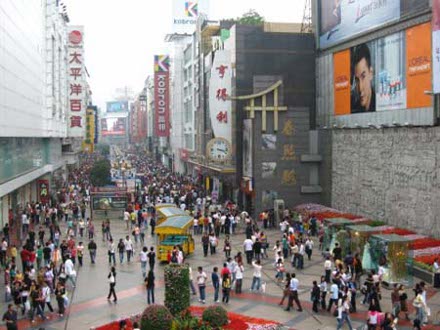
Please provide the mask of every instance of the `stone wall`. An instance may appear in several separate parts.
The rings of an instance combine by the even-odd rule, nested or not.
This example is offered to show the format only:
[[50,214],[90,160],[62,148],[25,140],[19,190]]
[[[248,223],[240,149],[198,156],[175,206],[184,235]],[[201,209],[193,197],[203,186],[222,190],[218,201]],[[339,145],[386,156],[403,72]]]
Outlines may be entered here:
[[362,215],[374,219],[385,221],[389,224],[411,229],[421,233],[440,237],[440,171],[439,167],[440,157],[440,127],[416,127],[408,128],[365,129],[334,130],[332,140],[332,206],[337,209]]

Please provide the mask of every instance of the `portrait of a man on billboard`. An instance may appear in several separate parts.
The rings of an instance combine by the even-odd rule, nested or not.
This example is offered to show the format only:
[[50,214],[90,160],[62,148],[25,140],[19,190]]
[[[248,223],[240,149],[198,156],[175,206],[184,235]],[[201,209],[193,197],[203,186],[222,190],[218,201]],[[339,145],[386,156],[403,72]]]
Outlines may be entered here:
[[351,49],[351,74],[352,78],[351,87],[351,113],[355,113],[372,112],[376,111],[376,96],[374,84],[374,56],[372,56],[374,53],[369,44],[364,43]]

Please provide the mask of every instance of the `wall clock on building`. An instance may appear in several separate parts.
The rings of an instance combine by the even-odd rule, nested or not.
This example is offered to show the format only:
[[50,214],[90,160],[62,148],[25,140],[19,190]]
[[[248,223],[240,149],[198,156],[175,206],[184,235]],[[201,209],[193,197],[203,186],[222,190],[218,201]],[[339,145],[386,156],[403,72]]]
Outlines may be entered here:
[[214,138],[209,141],[207,145],[206,154],[208,158],[212,161],[219,162],[223,162],[230,159],[231,157],[231,147],[230,142],[223,138]]

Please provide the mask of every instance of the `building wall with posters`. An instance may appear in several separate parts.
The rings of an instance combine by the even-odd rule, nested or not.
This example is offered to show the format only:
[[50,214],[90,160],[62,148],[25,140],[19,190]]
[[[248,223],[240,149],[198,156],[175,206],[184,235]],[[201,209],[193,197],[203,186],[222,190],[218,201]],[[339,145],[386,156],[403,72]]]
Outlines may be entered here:
[[[437,166],[438,152],[435,146],[438,134],[438,98],[432,97],[433,61],[431,39],[431,9],[429,0],[400,0],[372,3],[365,0],[332,2],[315,1],[315,14],[318,54],[316,65],[316,84],[317,126],[320,130],[320,151],[323,156],[323,161],[320,171],[324,201],[336,208],[393,224],[440,236],[440,232],[433,224],[439,220]],[[341,4],[335,9],[335,3]]]

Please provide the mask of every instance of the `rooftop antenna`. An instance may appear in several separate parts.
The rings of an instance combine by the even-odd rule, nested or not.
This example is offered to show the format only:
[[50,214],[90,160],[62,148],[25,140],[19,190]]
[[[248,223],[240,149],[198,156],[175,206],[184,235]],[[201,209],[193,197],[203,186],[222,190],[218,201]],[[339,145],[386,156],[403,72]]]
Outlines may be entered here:
[[301,33],[309,33],[313,32],[312,29],[312,11],[311,0],[305,0],[304,12],[303,13],[303,18],[301,26]]

